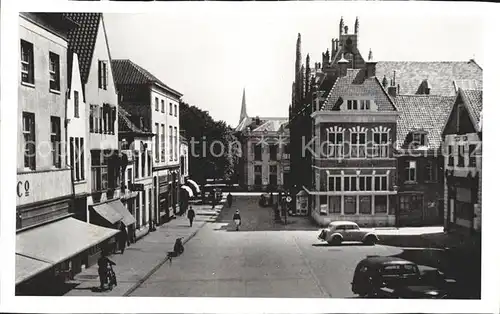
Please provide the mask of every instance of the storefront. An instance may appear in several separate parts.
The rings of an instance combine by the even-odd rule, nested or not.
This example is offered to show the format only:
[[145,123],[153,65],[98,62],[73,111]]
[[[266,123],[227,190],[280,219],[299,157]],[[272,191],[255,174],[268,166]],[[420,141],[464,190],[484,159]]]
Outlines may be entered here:
[[16,293],[29,295],[31,291],[38,291],[51,288],[52,283],[63,282],[81,271],[82,265],[90,266],[89,257],[94,247],[104,245],[117,234],[117,230],[102,227],[83,222],[74,218],[67,218],[16,234]]
[[168,208],[169,192],[169,184],[167,175],[163,175],[165,176],[159,176],[158,179],[158,185],[159,189],[158,196],[158,209],[160,218],[160,222],[164,222],[170,215]]
[[478,202],[478,178],[465,177],[467,178],[449,176],[447,181],[448,197],[448,205],[449,213],[447,219],[448,228],[455,230],[468,232],[474,230],[475,206]]

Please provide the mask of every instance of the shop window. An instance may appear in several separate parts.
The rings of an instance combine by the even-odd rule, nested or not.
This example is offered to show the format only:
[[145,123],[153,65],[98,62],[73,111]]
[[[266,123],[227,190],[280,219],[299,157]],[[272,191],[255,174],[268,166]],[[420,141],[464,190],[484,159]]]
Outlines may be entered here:
[[258,161],[261,161],[262,159],[262,146],[259,144],[254,144],[254,159]]
[[375,213],[387,213],[387,196],[385,195],[376,195],[375,198]]
[[370,196],[360,196],[359,199],[360,199],[359,210],[360,214],[371,214],[371,203],[372,197]]
[[341,212],[341,196],[329,196],[329,213],[334,214],[340,214]]
[[344,214],[348,215],[351,214],[356,214],[356,197],[354,196],[345,196],[344,199]]

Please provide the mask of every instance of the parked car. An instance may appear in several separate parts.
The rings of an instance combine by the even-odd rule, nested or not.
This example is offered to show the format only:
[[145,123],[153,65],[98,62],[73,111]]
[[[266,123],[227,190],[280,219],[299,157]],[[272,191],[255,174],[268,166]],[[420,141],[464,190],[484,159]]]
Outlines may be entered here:
[[454,280],[448,279],[443,274],[434,268],[426,266],[420,266],[410,261],[395,257],[385,256],[369,256],[358,263],[353,277],[352,288],[353,293],[357,294],[362,297],[366,297],[413,298],[445,298],[449,296],[449,291],[452,290],[450,285],[454,283]]
[[325,241],[332,245],[338,245],[345,241],[356,241],[371,245],[375,244],[379,240],[373,229],[364,229],[360,228],[355,222],[347,221],[335,221],[330,223],[326,229],[323,229],[318,237],[319,240]]

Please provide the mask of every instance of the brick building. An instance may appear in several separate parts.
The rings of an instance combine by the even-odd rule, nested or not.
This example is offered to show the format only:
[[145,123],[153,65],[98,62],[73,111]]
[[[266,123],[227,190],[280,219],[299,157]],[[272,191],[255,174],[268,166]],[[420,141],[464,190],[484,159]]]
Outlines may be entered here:
[[444,192],[444,226],[447,231],[455,231],[467,234],[481,233],[481,196],[482,174],[482,90],[460,89],[443,131],[443,144],[445,153],[444,164],[445,169]]

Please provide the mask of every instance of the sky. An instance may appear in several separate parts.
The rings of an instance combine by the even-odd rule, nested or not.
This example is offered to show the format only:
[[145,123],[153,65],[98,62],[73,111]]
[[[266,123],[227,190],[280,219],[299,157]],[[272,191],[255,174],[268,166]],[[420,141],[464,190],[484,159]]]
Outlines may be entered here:
[[444,14],[437,10],[427,11],[403,10],[391,15],[388,11],[366,9],[362,10],[341,9],[337,10],[338,4],[331,2],[316,5],[288,6],[286,12],[280,6],[267,6],[265,11],[262,6],[235,6],[229,11],[179,8],[159,13],[105,13],[104,17],[112,59],[129,59],[145,68],[169,86],[182,93],[184,101],[209,112],[214,119],[225,121],[234,127],[239,119],[243,89],[246,89],[247,112],[250,116],[273,117],[286,117],[291,100],[292,83],[294,78],[295,50],[297,34],[301,32],[303,63],[310,52],[311,64],[321,61],[321,53],[331,48],[331,38],[338,38],[338,27],[341,15],[350,32],[354,30],[355,17],[359,18],[359,45],[362,54],[366,59],[370,48],[376,61],[467,61],[473,58],[481,65],[483,60],[482,41],[482,23],[478,16],[458,10]]

